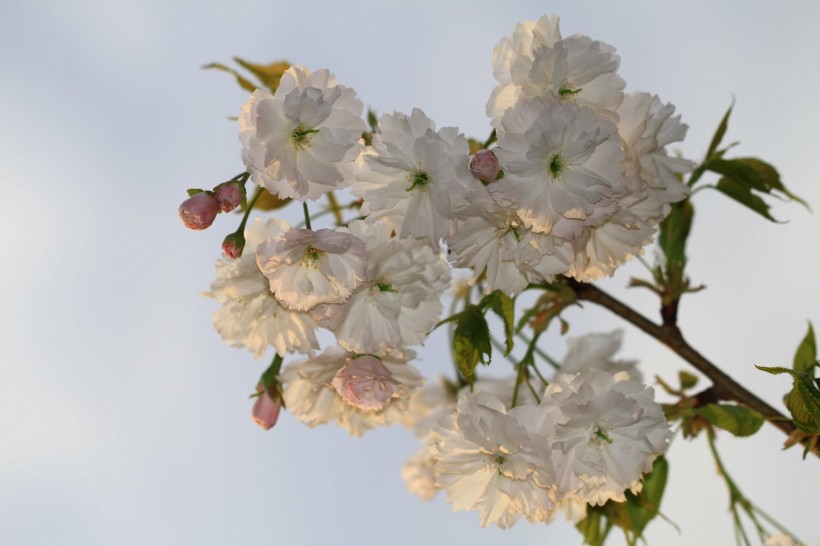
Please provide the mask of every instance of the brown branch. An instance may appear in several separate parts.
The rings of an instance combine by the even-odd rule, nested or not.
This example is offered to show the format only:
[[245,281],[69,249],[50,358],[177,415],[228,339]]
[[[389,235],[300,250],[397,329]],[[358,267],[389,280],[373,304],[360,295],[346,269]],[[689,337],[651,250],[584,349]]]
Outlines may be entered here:
[[[790,436],[797,430],[792,420],[746,389],[708,360],[686,342],[680,330],[674,323],[656,324],[626,305],[595,286],[566,278],[562,281],[572,289],[580,300],[590,301],[606,308],[664,344],[709,378],[713,382],[712,393],[719,398],[736,402],[759,412],[774,426]],[[814,446],[813,453],[820,457],[820,446]]]

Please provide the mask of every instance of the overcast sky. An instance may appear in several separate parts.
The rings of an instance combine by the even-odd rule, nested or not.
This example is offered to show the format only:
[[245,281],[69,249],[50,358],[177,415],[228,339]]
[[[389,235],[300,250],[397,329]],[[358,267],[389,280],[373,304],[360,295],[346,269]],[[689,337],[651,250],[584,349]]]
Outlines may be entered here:
[[[3,240],[0,267],[0,543],[12,545],[279,544],[576,545],[581,539],[567,523],[480,529],[477,513],[452,513],[441,497],[426,504],[406,491],[398,471],[417,446],[412,434],[400,428],[377,430],[358,440],[331,426],[311,430],[284,413],[275,429],[265,432],[251,423],[249,394],[268,362],[227,346],[210,326],[215,303],[201,296],[212,279],[222,237],[235,229],[235,219],[222,217],[206,232],[185,231],[175,212],[188,187],[210,187],[243,171],[234,117],[247,96],[226,74],[200,70],[200,65],[237,56],[263,63],[285,58],[313,69],[328,68],[376,112],[423,110],[441,126],[456,125],[469,136],[485,138],[490,128],[483,109],[493,85],[490,57],[494,45],[520,21],[556,12],[565,35],[581,32],[617,47],[628,91],[647,90],[676,105],[690,129],[680,152],[699,161],[723,112],[737,100],[726,141],[738,141],[737,156],[757,155],[776,165],[789,188],[820,209],[818,140],[820,83],[816,29],[820,4],[809,2],[526,2],[227,1],[55,2],[4,0],[0,6],[0,179],[6,204],[0,218]],[[697,216],[690,242],[690,276],[708,288],[682,302],[680,323],[690,343],[780,409],[789,380],[755,371],[753,364],[788,365],[809,319],[820,327],[820,218],[797,205],[775,202],[772,214],[786,223],[775,225],[706,190],[695,197]],[[798,450],[780,452],[783,434],[768,425],[753,439],[720,438],[720,447],[740,486],[753,500],[811,544],[820,543],[816,493],[820,488],[817,460],[802,461]],[[662,510],[682,531],[658,520],[647,534],[652,545],[732,544],[727,494],[716,476],[703,438],[688,443],[677,437],[670,452],[671,478]],[[642,360],[648,378],[657,373],[672,379],[684,365],[670,351],[627,326],[622,356]],[[634,263],[602,284],[654,318],[656,304],[650,293],[624,289],[631,276],[647,275]],[[604,310],[571,311],[571,334],[612,330],[621,324]],[[429,378],[450,368],[441,331],[430,338],[418,366]],[[563,355],[566,342],[553,331],[544,341],[552,354]]]

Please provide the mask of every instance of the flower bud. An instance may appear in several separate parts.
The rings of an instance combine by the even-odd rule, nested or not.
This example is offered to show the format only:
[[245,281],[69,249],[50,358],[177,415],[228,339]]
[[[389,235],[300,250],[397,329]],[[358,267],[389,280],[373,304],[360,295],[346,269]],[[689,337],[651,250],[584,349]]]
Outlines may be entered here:
[[252,410],[252,417],[254,422],[266,430],[268,430],[276,424],[281,408],[281,404],[277,401],[273,400],[268,392],[262,391],[257,398]]
[[224,212],[229,212],[236,208],[245,198],[246,192],[244,185],[237,181],[230,181],[221,184],[214,188],[215,197],[219,207]]
[[500,171],[500,166],[497,158],[491,150],[485,149],[477,151],[470,163],[470,169],[473,176],[484,183],[489,183],[494,181],[498,178]]
[[219,209],[217,201],[209,192],[201,191],[183,201],[179,208],[179,214],[186,227],[196,230],[201,230],[210,226],[213,222],[217,214]]
[[230,259],[237,259],[242,255],[246,242],[245,238],[239,230],[238,232],[232,233],[225,237],[222,246],[223,253]]
[[337,372],[331,384],[336,390],[349,404],[360,409],[378,411],[388,404],[392,398],[400,396],[401,384],[393,378],[392,374],[379,359],[369,355],[365,355],[348,361],[346,365]]

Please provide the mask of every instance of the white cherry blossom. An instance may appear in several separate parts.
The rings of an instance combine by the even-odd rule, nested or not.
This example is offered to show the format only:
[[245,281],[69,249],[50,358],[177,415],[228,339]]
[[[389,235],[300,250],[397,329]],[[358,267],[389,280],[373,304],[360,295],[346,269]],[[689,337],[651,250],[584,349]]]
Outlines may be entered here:
[[367,252],[363,242],[352,234],[325,229],[314,231],[306,229],[291,229],[283,234],[266,240],[256,247],[256,261],[261,272],[268,279],[270,291],[282,305],[290,309],[306,311],[321,303],[343,303],[365,279],[365,269],[367,262]]
[[[216,278],[211,285],[211,291],[207,294],[221,303],[223,307],[214,313],[213,323],[220,335],[234,347],[244,347],[250,350],[256,358],[261,358],[270,345],[282,356],[291,351],[307,352],[320,348],[315,333],[316,325],[313,319],[305,313],[292,311],[280,305],[270,292],[269,282],[260,271],[253,252],[246,252],[237,259],[219,259],[216,263]],[[257,219],[248,225],[245,232],[246,246],[252,249],[267,238],[282,236],[289,228],[288,223],[273,219],[266,221]]]
[[284,74],[274,95],[257,88],[243,106],[239,117],[240,139],[243,145],[243,159],[255,182],[282,198],[290,197],[301,201],[317,199],[330,190],[345,186],[348,181],[343,167],[356,159],[361,151],[360,139],[367,126],[361,118],[363,105],[356,97],[355,91],[338,84],[332,74],[325,70],[310,71],[300,66],[291,66]]

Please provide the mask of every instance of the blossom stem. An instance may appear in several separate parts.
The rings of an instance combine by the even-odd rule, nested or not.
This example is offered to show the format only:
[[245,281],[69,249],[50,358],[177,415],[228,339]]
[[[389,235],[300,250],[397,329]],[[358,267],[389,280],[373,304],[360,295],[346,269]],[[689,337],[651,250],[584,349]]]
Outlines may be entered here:
[[[264,191],[264,187],[258,187],[251,200],[245,208],[244,214],[240,224],[237,230],[237,233],[243,233],[251,211],[260,197]],[[245,175],[245,182],[247,179],[248,173],[244,173]]]
[[281,390],[278,385],[279,382],[278,377],[281,367],[284,358],[276,352],[271,364],[262,375],[260,380],[268,393],[271,393],[271,389],[275,390],[276,396],[280,399],[278,400],[284,407],[284,401],[281,395]]
[[[551,366],[556,369],[560,369],[561,365],[553,358],[537,346],[533,346],[533,351],[546,362]],[[519,332],[515,334],[517,337],[529,345],[532,341],[522,333]]]
[[[714,394],[720,399],[734,401],[757,411],[763,415],[768,422],[788,435],[792,434],[796,428],[791,420],[742,386],[694,349],[684,338],[679,328],[674,324],[658,325],[615,298],[593,285],[579,282],[573,279],[563,278],[561,282],[572,289],[580,300],[590,301],[606,308],[664,344],[686,361],[708,377],[713,383]],[[816,445],[811,449],[815,455],[820,457],[820,445]],[[802,443],[807,446],[810,439],[803,439]]]
[[303,201],[303,209],[306,229],[311,230],[312,230],[310,219],[310,216],[306,200],[304,203]]
[[330,208],[333,213],[335,219],[335,223],[337,227],[344,226],[344,221],[340,207],[333,191],[330,191],[326,194]]

